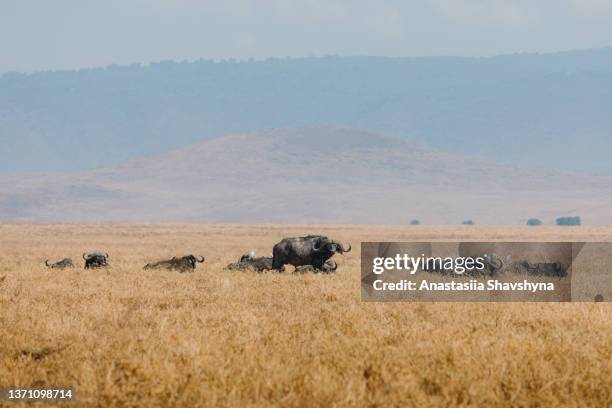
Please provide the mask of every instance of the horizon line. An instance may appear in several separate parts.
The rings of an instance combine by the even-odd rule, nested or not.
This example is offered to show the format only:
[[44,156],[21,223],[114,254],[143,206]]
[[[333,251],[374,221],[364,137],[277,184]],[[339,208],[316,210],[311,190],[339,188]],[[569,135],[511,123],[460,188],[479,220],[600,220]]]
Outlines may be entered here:
[[258,58],[252,57],[245,57],[207,58],[203,57],[191,59],[163,59],[146,62],[118,63],[109,63],[105,65],[85,66],[70,68],[60,68],[38,69],[27,71],[18,71],[12,70],[0,71],[0,79],[10,76],[32,76],[40,74],[69,73],[77,73],[84,71],[104,70],[117,68],[121,69],[138,67],[145,68],[163,64],[191,64],[205,62],[213,64],[236,64],[282,62],[290,62],[302,60],[314,60],[350,58],[371,58],[397,60],[408,59],[452,59],[485,60],[514,56],[525,57],[554,56],[573,53],[580,53],[598,51],[612,51],[612,45],[603,47],[581,48],[569,49],[554,51],[544,51],[538,52],[528,51],[475,56],[455,55],[417,55],[393,56],[372,54],[368,55],[355,54],[351,55],[334,54],[299,56],[271,56]]

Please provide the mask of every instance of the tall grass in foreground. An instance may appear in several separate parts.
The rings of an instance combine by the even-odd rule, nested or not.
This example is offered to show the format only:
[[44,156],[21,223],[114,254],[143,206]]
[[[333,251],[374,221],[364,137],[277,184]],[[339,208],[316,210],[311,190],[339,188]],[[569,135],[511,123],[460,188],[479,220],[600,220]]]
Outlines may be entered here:
[[[608,406],[612,405],[612,305],[608,303],[557,304],[365,303],[360,301],[359,241],[448,239],[612,240],[612,229],[590,229],[447,227],[327,227],[183,225],[147,226],[123,225],[75,226],[0,225],[0,301],[0,386],[75,387],[78,406],[133,407],[274,405],[279,406]],[[320,232],[353,244],[354,252],[336,259],[340,267],[335,275],[264,274],[224,271],[223,266],[253,248],[264,256],[281,237]],[[45,259],[71,256],[80,264],[80,253],[95,248],[109,252],[112,269],[51,271],[42,266]],[[145,262],[186,252],[206,255],[208,261],[193,274],[141,270]]]

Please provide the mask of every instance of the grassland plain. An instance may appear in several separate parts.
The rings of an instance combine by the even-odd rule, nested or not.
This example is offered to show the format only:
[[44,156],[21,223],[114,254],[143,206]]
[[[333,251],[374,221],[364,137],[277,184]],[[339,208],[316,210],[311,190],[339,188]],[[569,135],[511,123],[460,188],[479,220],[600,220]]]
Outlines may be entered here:
[[[78,406],[123,407],[205,406],[575,406],[612,407],[612,305],[608,303],[363,303],[360,298],[359,241],[454,240],[612,241],[612,228],[565,228],[340,226],[152,225],[31,225],[1,224],[0,237],[0,386],[41,387],[74,387]],[[260,255],[270,254],[272,245],[285,236],[320,233],[351,243],[355,251],[337,258],[339,270],[333,275],[258,273],[225,271],[222,267],[253,247]],[[203,254],[208,260],[192,274],[141,270],[145,262],[184,253]],[[94,248],[109,252],[112,269],[87,271],[81,269],[81,253]],[[72,256],[80,268],[62,271],[45,269],[44,260]]]

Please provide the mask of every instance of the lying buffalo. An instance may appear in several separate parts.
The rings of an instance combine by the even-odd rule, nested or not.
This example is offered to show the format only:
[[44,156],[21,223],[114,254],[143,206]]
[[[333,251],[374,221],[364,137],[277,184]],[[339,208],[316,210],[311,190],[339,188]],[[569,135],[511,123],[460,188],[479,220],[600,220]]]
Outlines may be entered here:
[[299,273],[313,272],[316,273],[332,273],[336,271],[337,265],[335,261],[329,258],[324,264],[322,269],[318,269],[311,265],[304,265],[296,267],[294,272]]
[[95,252],[90,253],[84,253],[82,256],[85,261],[84,269],[107,267],[108,265],[109,267],[108,260],[109,255],[107,253]]
[[[249,254],[242,255],[239,262],[229,264],[225,269],[232,270],[242,270],[240,271],[251,270],[260,272],[272,270],[273,258],[269,256],[265,257],[255,257],[254,251]],[[307,265],[297,266],[294,271],[299,273],[312,272],[316,273],[321,272],[328,273],[335,272],[337,268],[336,262],[329,258],[324,264],[322,269],[318,269],[311,265]],[[284,272],[284,267],[280,270]]]
[[73,268],[74,266],[73,262],[71,258],[65,258],[61,260],[50,264],[48,259],[45,261],[45,265],[49,268],[54,269],[58,269]]
[[203,263],[206,259],[202,256],[199,258],[193,255],[188,255],[180,257],[174,257],[168,260],[164,260],[154,263],[145,265],[144,270],[157,269],[175,270],[182,273],[185,272],[193,272],[196,267],[196,263]]
[[255,257],[253,253],[242,256],[239,262],[229,264],[225,269],[232,270],[253,270],[259,272],[265,271],[274,269],[272,267],[273,260],[271,256],[265,257]]
[[562,266],[560,262],[545,262],[531,263],[527,261],[523,261],[518,263],[519,271],[523,271],[527,274],[532,276],[555,277],[563,277],[567,276],[567,270]]
[[472,242],[460,243],[459,250],[460,256],[483,256],[500,261],[491,269],[494,273],[507,270],[512,272],[525,273],[532,276],[563,277],[568,276],[573,261],[581,250],[584,244],[574,244],[567,242],[520,243],[516,242],[496,242],[492,243]]
[[336,253],[348,253],[351,249],[350,243],[346,250],[340,242],[332,240],[324,236],[318,235],[308,235],[310,236],[291,238],[285,238],[273,247],[273,269],[280,270],[284,265],[289,264],[297,267],[311,265],[316,269],[323,270],[324,264]]

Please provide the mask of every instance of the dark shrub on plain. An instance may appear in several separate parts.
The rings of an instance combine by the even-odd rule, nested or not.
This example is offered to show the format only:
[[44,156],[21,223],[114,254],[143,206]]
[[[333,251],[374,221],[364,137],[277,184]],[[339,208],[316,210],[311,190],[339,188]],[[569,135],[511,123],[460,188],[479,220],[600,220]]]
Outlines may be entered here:
[[573,217],[560,217],[556,219],[556,224],[559,226],[577,226],[581,225],[581,220],[579,216],[575,216]]
[[532,218],[527,220],[527,225],[530,226],[538,226],[542,225],[542,221],[540,219],[536,218]]

